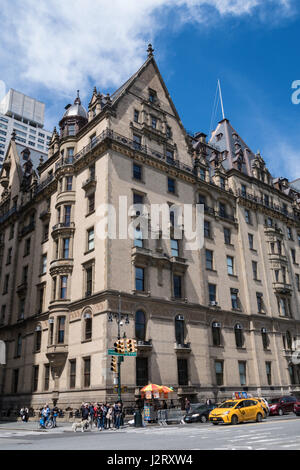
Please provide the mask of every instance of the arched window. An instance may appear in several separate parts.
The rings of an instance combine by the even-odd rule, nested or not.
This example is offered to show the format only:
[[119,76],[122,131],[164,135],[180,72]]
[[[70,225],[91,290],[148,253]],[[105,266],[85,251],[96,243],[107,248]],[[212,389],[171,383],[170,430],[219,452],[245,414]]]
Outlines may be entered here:
[[36,326],[35,333],[35,346],[34,344],[35,352],[36,352],[40,351],[41,347],[42,329],[40,324]]
[[212,325],[212,331],[213,345],[216,346],[220,346],[221,344],[221,324],[217,322],[213,322]]
[[84,340],[86,340],[87,341],[92,339],[92,316],[91,312],[85,312],[84,315]]
[[289,331],[287,331],[286,334],[287,349],[291,350],[292,348],[292,340],[291,335]]
[[145,314],[142,310],[138,310],[136,313],[135,318],[135,335],[136,339],[141,341],[145,341],[146,333],[146,321]]
[[264,349],[268,349],[269,339],[268,341],[268,336],[266,328],[262,328],[261,330],[262,338],[263,347]]
[[236,324],[234,328],[235,334],[235,339],[237,348],[242,348],[243,346],[244,341],[243,334],[243,329],[242,325],[238,324]]
[[175,318],[175,333],[176,343],[179,345],[183,345],[184,343],[185,332],[184,323],[184,317],[181,315],[177,315]]

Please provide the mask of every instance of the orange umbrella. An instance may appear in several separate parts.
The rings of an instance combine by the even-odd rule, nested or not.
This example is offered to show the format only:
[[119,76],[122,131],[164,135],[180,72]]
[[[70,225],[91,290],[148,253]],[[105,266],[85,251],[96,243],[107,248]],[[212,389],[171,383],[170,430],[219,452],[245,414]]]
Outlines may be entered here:
[[160,386],[155,384],[148,384],[148,385],[142,388],[141,391],[141,392],[145,392],[149,391],[153,392],[158,391],[159,393],[160,389]]
[[173,388],[171,388],[163,385],[160,387],[160,391],[166,394],[169,393],[173,392],[174,391]]

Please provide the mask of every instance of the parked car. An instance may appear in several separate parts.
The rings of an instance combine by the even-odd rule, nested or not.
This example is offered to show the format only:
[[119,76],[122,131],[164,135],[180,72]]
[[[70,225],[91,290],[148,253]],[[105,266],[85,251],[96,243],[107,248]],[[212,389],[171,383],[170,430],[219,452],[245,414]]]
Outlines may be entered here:
[[294,408],[293,410],[296,415],[296,416],[300,416],[300,403],[299,401],[294,404]]
[[209,420],[215,425],[222,423],[227,424],[231,424],[235,425],[242,422],[253,421],[261,422],[263,418],[264,412],[260,402],[257,400],[252,398],[250,399],[229,400],[219,405],[219,407],[212,410],[209,416]]
[[286,413],[294,411],[294,405],[297,401],[297,398],[293,396],[285,396],[277,398],[273,398],[269,401],[270,411],[270,415],[277,415],[281,416]]
[[210,412],[215,408],[216,408],[216,405],[210,404],[212,405],[200,404],[193,404],[192,403],[190,412],[184,416],[184,422],[187,423],[200,422],[204,423],[208,421]]

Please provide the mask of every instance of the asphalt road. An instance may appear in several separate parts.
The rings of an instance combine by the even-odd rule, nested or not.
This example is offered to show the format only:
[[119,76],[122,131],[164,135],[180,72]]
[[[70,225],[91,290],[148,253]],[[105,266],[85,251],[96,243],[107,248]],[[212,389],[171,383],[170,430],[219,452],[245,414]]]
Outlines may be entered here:
[[70,424],[65,424],[56,429],[44,431],[38,431],[36,423],[30,423],[27,427],[20,423],[0,423],[0,450],[7,450],[137,450],[253,450],[300,450],[300,418],[290,414],[282,417],[275,417],[269,418],[261,423],[246,423],[233,426],[224,425],[214,426],[209,423],[203,424],[194,424],[162,427],[156,426],[150,426],[143,428],[134,428],[128,427],[117,431],[113,430],[100,432],[96,430],[73,433]]

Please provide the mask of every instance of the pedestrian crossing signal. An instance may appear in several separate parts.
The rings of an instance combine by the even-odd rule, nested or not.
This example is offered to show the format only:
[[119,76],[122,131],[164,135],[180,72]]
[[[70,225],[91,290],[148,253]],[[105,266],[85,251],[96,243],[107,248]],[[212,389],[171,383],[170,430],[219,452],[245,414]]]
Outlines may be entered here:
[[111,371],[117,373],[117,358],[114,356],[112,356],[111,361]]

